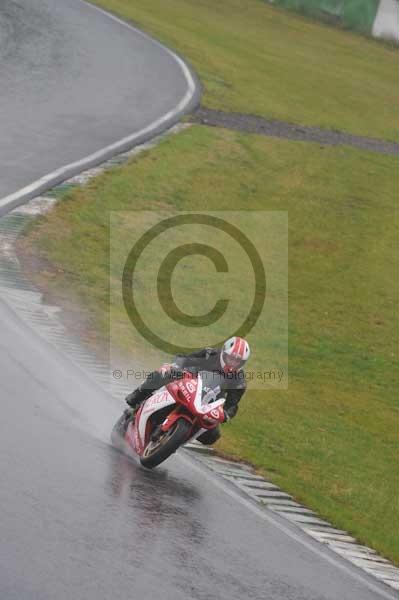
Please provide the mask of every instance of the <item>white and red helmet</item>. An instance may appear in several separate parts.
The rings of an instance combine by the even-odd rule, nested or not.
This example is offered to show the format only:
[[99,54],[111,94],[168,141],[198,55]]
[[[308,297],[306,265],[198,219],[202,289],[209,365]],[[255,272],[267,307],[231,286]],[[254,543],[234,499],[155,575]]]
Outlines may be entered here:
[[250,350],[249,345],[245,339],[236,336],[229,339],[224,343],[220,356],[221,366],[224,372],[229,373],[237,371],[243,367],[250,355]]

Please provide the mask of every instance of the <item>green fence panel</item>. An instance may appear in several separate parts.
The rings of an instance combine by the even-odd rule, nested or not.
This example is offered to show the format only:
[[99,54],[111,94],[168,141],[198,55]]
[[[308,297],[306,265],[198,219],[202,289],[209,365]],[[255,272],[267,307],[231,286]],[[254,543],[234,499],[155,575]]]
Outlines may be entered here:
[[378,10],[379,0],[275,0],[275,3],[288,9],[322,18],[328,18],[338,22],[342,25],[362,32],[371,33],[373,24]]
[[352,0],[344,3],[343,22],[346,26],[366,32],[371,32],[378,9],[379,5],[379,1],[375,0]]

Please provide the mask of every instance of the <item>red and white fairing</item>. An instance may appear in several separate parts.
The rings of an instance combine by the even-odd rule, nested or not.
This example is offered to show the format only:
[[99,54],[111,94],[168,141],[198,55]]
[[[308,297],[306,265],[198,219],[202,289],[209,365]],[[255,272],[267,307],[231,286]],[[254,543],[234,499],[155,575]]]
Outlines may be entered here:
[[176,404],[175,400],[165,386],[148,398],[140,408],[136,415],[135,421],[129,424],[126,434],[126,441],[132,445],[136,452],[140,455],[143,453],[148,435],[149,431],[149,419],[151,415],[160,410],[169,406]]
[[192,424],[192,431],[187,441],[194,439],[206,431],[215,427],[224,420],[224,413],[223,409],[224,399],[215,400],[215,392],[211,389],[208,394],[203,394],[203,381],[200,375],[195,377],[187,373],[184,377],[165,386],[148,398],[137,412],[134,422],[129,423],[125,437],[126,442],[135,450],[138,455],[142,455],[149,441],[152,430],[151,417],[157,412],[170,407],[170,411],[161,426],[162,431],[166,432],[173,426],[178,419],[184,418]]

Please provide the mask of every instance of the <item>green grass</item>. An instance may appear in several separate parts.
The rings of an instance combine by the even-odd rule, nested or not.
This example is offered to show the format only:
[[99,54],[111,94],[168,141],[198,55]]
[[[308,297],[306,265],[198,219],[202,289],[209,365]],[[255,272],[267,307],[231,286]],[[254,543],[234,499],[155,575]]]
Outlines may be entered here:
[[[399,215],[397,204],[399,174],[397,158],[345,148],[330,148],[196,126],[167,139],[156,148],[133,159],[130,164],[107,173],[67,196],[29,232],[21,244],[42,257],[46,266],[38,278],[48,292],[59,297],[72,292],[88,312],[93,323],[107,340],[109,307],[109,210],[134,212],[121,221],[114,251],[123,255],[131,241],[131,229],[139,210],[155,210],[170,215],[176,210],[208,210],[259,209],[288,211],[289,219],[290,382],[288,390],[249,391],[237,418],[223,428],[221,451],[248,459],[286,490],[336,524],[399,563],[399,479],[398,458],[399,440],[398,371],[399,323],[398,237]],[[122,353],[133,342],[124,324],[123,311],[115,298],[111,310]],[[249,337],[255,352],[250,368],[263,367],[267,332],[257,328]],[[197,285],[195,291],[203,301],[202,289]]]
[[197,70],[204,85],[204,105],[212,108],[250,113],[297,123],[342,130],[357,134],[399,140],[399,50],[361,36],[337,29],[271,6],[260,0],[137,0],[95,0],[97,4],[135,22],[140,26],[183,54]]

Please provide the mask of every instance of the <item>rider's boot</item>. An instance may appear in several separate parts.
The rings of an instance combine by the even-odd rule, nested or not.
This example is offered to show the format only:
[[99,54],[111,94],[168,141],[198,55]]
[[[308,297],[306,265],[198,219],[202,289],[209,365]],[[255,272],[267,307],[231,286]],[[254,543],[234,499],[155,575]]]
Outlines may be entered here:
[[151,391],[144,389],[140,386],[127,396],[125,400],[128,405],[132,408],[134,409],[138,408],[143,401],[146,400],[149,395],[151,395]]

